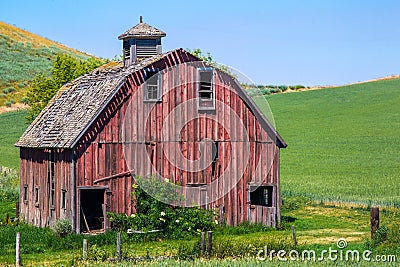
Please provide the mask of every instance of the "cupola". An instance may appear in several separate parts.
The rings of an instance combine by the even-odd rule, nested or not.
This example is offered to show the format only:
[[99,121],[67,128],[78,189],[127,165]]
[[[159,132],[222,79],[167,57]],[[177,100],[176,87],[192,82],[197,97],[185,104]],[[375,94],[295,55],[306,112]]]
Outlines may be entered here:
[[123,41],[123,56],[124,66],[127,67],[145,58],[151,57],[162,53],[161,38],[166,36],[166,33],[147,24],[142,21],[142,16],[140,16],[140,20],[138,24],[133,27],[119,36],[118,35],[118,39]]

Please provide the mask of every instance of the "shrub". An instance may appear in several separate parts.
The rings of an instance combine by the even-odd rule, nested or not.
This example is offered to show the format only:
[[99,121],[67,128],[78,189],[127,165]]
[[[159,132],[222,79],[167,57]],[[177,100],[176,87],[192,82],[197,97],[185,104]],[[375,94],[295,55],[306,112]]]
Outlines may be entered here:
[[[132,195],[133,201],[136,206],[137,213],[130,216],[123,214],[108,213],[113,229],[117,229],[121,231],[126,231],[129,229],[141,231],[158,230],[163,230],[162,234],[170,238],[179,238],[194,235],[202,231],[213,230],[218,223],[215,212],[211,210],[207,210],[196,207],[189,208],[173,207],[159,200],[160,199],[168,199],[174,201],[179,201],[181,197],[177,191],[176,187],[168,181],[161,181],[154,177],[149,177],[145,179],[137,177],[137,181],[141,186],[135,185],[132,187],[135,189]],[[146,192],[143,188],[146,188]]]
[[260,90],[262,95],[267,95],[271,94],[271,89],[269,88],[265,88]]
[[11,93],[16,91],[17,90],[13,87],[9,87],[2,89],[2,92],[5,94]]
[[7,97],[7,95],[3,93],[0,93],[0,97],[5,98]]
[[28,99],[26,98],[28,97],[23,97],[20,101],[20,103],[26,104]]
[[70,220],[66,219],[60,219],[54,224],[53,228],[56,234],[61,237],[64,237],[72,233],[72,225]]
[[302,85],[295,85],[294,88],[296,90],[298,90],[304,88],[306,87]]
[[373,239],[373,243],[374,245],[378,245],[378,244],[382,243],[387,240],[388,236],[388,232],[389,232],[388,228],[384,225],[380,227],[379,227],[375,234]]
[[10,99],[9,101],[11,104],[15,104],[15,100],[14,99]]
[[6,102],[5,103],[6,107],[11,107],[12,105],[13,104],[9,101],[8,101]]

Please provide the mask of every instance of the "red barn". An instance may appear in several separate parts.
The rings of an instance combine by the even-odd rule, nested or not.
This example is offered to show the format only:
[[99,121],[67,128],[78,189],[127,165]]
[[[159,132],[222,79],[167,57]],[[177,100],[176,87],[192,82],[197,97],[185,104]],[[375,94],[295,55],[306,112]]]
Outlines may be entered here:
[[285,143],[235,78],[223,71],[207,64],[183,49],[162,53],[161,39],[166,33],[141,22],[118,37],[123,43],[123,62],[107,64],[63,86],[46,107],[29,127],[16,144],[20,149],[20,212],[28,222],[41,227],[48,226],[62,218],[70,219],[76,232],[81,232],[87,229],[107,229],[106,211],[129,214],[136,212],[130,196],[138,176],[154,175],[179,186],[186,206],[195,205],[210,209],[218,209],[223,220],[230,226],[246,221],[275,226],[280,219],[280,148],[286,147]]

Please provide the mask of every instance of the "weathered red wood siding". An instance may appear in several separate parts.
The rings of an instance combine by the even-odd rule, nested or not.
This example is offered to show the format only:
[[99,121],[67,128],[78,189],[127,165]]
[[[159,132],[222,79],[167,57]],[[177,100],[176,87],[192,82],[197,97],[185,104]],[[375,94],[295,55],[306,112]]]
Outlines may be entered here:
[[[79,142],[75,150],[77,156],[76,173],[77,186],[108,186],[110,192],[107,203],[107,211],[130,214],[135,211],[130,198],[133,179],[127,172],[132,171],[135,175],[152,174],[152,166],[144,166],[142,151],[146,151],[154,157],[154,169],[164,177],[184,185],[191,183],[208,183],[218,177],[211,177],[211,166],[201,172],[187,172],[175,167],[167,160],[164,149],[170,149],[169,153],[178,157],[181,153],[188,159],[194,160],[200,157],[201,140],[208,138],[220,142],[219,158],[218,163],[221,174],[226,170],[230,157],[234,158],[229,170],[233,172],[239,167],[245,168],[244,174],[232,191],[213,203],[208,207],[217,208],[224,205],[227,224],[234,225],[244,221],[262,222],[268,225],[276,225],[276,219],[280,213],[279,162],[279,151],[274,140],[263,129],[247,105],[232,88],[235,86],[230,77],[217,71],[215,83],[216,99],[230,106],[232,111],[225,108],[217,108],[214,114],[210,113],[203,117],[191,121],[181,130],[181,140],[169,140],[168,145],[162,140],[162,128],[166,118],[178,104],[196,98],[196,83],[187,83],[187,79],[194,80],[196,68],[190,65],[183,64],[171,69],[163,75],[163,87],[174,88],[150,111],[151,104],[143,101],[143,90],[139,90],[144,80],[143,73],[139,71],[132,74],[100,116],[91,126]],[[274,185],[273,207],[250,206],[248,189],[251,182]],[[122,124],[127,110],[131,116],[131,133],[133,142],[129,145],[132,152],[125,159],[123,151]],[[164,69],[191,60],[178,53],[172,53],[162,60],[154,64],[154,67]],[[237,138],[243,135],[231,117],[231,111],[235,113],[245,125],[249,138],[248,144]],[[238,148],[250,146],[250,159],[245,163],[243,159],[243,149],[231,151],[234,141]],[[165,125],[164,135],[168,136],[176,125]],[[217,184],[215,190],[219,190],[231,182],[227,179]],[[179,115],[181,120],[191,116],[195,109]],[[112,178],[95,183],[96,180],[112,176]],[[216,121],[225,122],[225,129]],[[143,137],[140,129],[146,129]],[[129,101],[135,101],[130,107]],[[144,119],[149,114],[147,123]],[[125,160],[129,163],[129,169]]]
[[[49,166],[49,158],[50,150],[44,149],[20,148],[20,211],[25,221],[41,227],[52,225],[55,221],[61,218],[68,218],[72,215],[71,196],[72,189],[71,186],[71,169],[72,151],[58,149],[54,151],[55,202],[53,207],[50,207],[50,189]],[[66,204],[65,208],[62,207],[62,190],[66,191]],[[28,187],[27,201],[24,201],[24,186]],[[36,192],[35,188],[38,188],[38,202],[36,202]]]

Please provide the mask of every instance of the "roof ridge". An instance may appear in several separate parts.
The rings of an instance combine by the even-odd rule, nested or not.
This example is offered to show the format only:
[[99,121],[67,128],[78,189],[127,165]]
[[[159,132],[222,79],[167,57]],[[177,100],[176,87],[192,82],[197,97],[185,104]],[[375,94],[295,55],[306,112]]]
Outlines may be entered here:
[[124,39],[132,37],[142,38],[145,37],[165,37],[166,33],[146,23],[142,22],[139,22],[141,23],[137,24],[131,28],[120,35],[119,34],[118,39]]

